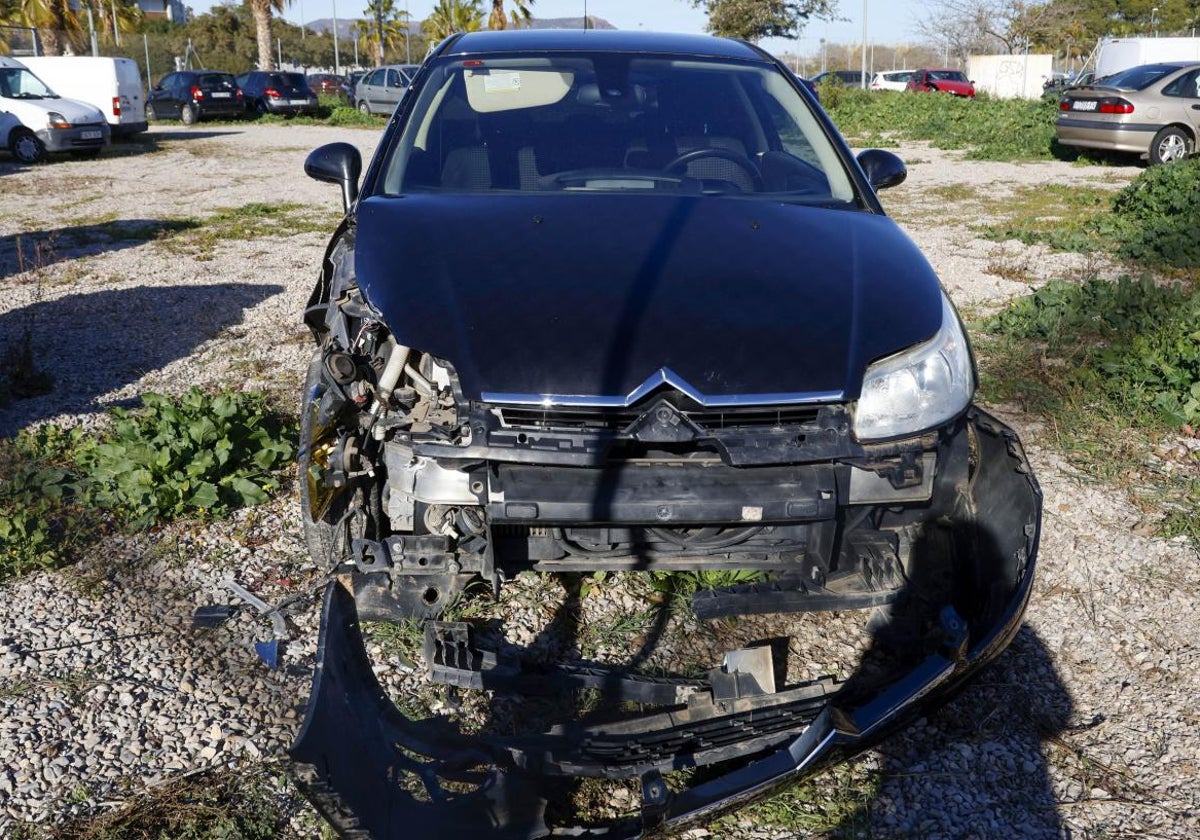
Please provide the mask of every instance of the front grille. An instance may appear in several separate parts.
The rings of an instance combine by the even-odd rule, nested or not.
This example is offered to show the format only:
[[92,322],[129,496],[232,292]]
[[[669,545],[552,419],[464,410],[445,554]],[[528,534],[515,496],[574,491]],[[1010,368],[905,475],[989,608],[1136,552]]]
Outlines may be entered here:
[[[636,408],[627,407],[608,409],[543,407],[537,406],[505,406],[497,408],[503,425],[512,428],[607,431],[621,432],[637,420],[649,406],[643,405]],[[682,414],[701,428],[711,431],[757,428],[779,428],[805,425],[815,422],[821,409],[811,406],[757,406],[755,407],[718,409],[679,407]]]

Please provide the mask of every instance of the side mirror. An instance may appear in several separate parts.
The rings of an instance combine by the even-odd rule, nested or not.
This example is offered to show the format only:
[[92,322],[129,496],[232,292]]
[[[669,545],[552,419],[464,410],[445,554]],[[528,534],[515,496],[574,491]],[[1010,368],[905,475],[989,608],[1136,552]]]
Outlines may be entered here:
[[888,151],[877,149],[868,149],[858,155],[857,160],[873,189],[880,190],[896,186],[904,182],[907,176],[907,171],[904,162],[896,155]]
[[358,182],[362,167],[361,156],[357,148],[350,144],[342,142],[336,142],[319,147],[311,152],[306,159],[304,166],[305,173],[316,180],[338,184],[342,189],[344,210],[348,211],[358,196]]

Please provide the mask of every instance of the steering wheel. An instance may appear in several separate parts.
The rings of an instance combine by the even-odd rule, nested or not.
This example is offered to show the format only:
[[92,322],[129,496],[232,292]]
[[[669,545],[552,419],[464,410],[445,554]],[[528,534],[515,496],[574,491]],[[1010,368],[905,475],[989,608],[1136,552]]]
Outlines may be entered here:
[[751,181],[755,191],[764,191],[764,183],[760,172],[755,164],[749,157],[731,150],[720,148],[701,148],[681,154],[663,167],[663,171],[670,174],[685,174],[688,164],[694,161],[709,158],[717,158],[727,160],[736,164],[746,172]]

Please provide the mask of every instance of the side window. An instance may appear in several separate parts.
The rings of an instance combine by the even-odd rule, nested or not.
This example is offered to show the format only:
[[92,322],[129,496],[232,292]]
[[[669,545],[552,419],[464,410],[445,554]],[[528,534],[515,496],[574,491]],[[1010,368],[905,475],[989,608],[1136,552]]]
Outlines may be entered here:
[[383,85],[385,70],[380,69],[371,73],[369,77],[367,77],[366,84],[371,85]]
[[387,85],[390,87],[399,87],[402,85],[400,73],[394,69],[389,69],[387,75]]
[[1163,90],[1163,95],[1188,98],[1200,98],[1200,70],[1194,70],[1181,76],[1166,86]]
[[172,73],[165,76],[158,82],[158,87],[169,92],[171,90],[175,82],[176,74]]

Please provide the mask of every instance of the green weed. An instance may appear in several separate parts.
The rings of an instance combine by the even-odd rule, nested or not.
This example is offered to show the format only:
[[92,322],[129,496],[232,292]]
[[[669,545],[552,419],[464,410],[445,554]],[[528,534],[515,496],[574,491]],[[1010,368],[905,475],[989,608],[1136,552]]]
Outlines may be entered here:
[[1018,213],[984,232],[991,239],[1017,239],[1027,244],[1043,243],[1059,249],[1084,252],[1107,251],[1138,264],[1187,270],[1200,268],[1200,238],[1195,235],[1195,220],[1200,217],[1200,159],[1149,168],[1114,196],[1105,189],[1075,185],[1041,185],[1021,191]]
[[822,104],[846,137],[864,141],[861,145],[880,145],[877,140],[890,137],[927,141],[938,148],[965,150],[967,158],[987,160],[1044,160],[1063,155],[1055,142],[1054,121],[1058,111],[1055,103],[1014,99],[995,99],[981,95],[975,101],[944,95],[920,95],[894,91],[869,91],[841,86],[828,86],[821,89]]
[[221,516],[234,509],[263,502],[280,487],[279,472],[291,464],[295,431],[291,424],[269,411],[264,395],[226,392],[213,395],[195,388],[177,398],[147,393],[139,410],[112,409],[112,429],[99,436],[50,424],[0,442],[0,578],[68,563],[74,551],[110,527],[138,529],[176,518]]
[[1046,419],[1047,435],[1083,474],[1128,488],[1135,502],[1161,518],[1160,534],[1200,536],[1195,522],[1200,493],[1194,462],[1191,469],[1161,475],[1151,457],[1156,442],[1200,423],[1200,293],[1183,284],[1160,285],[1149,279],[1122,278],[1114,283],[1096,279],[1079,284],[1056,280],[979,324],[975,344],[979,359],[980,393],[987,401],[1011,401]]

